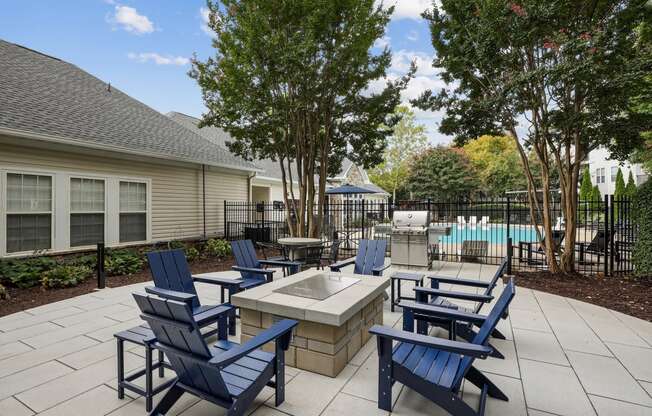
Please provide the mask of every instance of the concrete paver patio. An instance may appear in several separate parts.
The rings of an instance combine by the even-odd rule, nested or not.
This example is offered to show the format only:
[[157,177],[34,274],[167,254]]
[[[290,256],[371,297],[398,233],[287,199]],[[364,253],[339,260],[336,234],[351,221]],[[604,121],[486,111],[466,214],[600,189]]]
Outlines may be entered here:
[[[476,365],[501,387],[511,399],[507,403],[489,398],[486,415],[599,415],[652,415],[652,323],[593,305],[524,288],[518,288],[507,319],[498,326],[508,339],[491,341],[506,357],[505,361],[492,358],[476,361]],[[145,415],[144,399],[128,394],[124,400],[117,399],[116,382],[116,346],[112,334],[142,323],[130,293],[143,290],[144,284],[107,289],[0,318],[0,416],[43,415]],[[387,413],[377,408],[377,356],[373,337],[335,379],[287,367],[286,403],[274,409],[272,390],[266,387],[248,413],[258,416],[382,415]],[[393,392],[393,415],[445,415],[444,411],[409,389],[396,383]],[[442,263],[437,265],[437,273],[448,276],[488,280],[496,270],[495,266],[464,263]],[[223,414],[222,409],[186,394],[173,408],[172,415],[194,416]],[[134,346],[125,353],[126,370],[144,366],[144,351]],[[197,284],[202,303],[218,303],[218,291],[213,286]],[[460,393],[466,402],[476,404],[479,398],[479,390],[467,382]],[[389,311],[389,302],[385,302],[384,325],[401,326],[401,313]],[[405,283],[404,294],[414,285]],[[463,286],[454,290],[470,290]]]

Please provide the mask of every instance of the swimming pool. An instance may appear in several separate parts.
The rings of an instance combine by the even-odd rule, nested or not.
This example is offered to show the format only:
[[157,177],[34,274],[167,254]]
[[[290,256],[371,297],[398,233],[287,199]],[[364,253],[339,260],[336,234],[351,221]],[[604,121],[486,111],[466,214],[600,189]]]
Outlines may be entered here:
[[[507,224],[489,224],[485,226],[478,225],[474,226],[469,225],[453,224],[451,227],[451,235],[440,237],[440,243],[461,243],[466,240],[481,240],[486,241],[492,244],[506,244],[507,240]],[[509,235],[512,239],[514,246],[520,242],[533,242],[537,241],[537,237],[535,229],[530,225],[510,225],[509,230]]]

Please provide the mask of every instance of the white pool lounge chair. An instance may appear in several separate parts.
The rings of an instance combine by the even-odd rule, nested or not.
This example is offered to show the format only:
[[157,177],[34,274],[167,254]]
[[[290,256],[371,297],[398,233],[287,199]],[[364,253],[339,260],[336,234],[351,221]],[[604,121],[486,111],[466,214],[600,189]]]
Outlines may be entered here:
[[470,216],[469,219],[469,223],[472,227],[476,227],[478,223],[477,216]]
[[462,225],[466,224],[465,217],[463,216],[457,216],[457,223]]
[[489,216],[482,216],[480,221],[480,225],[485,228],[488,226],[489,220]]

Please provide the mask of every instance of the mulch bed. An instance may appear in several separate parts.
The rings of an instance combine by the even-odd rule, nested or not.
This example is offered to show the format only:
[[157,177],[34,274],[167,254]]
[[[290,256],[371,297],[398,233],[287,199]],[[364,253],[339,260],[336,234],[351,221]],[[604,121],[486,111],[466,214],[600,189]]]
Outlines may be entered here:
[[517,285],[574,299],[601,306],[643,319],[652,322],[652,301],[649,297],[652,293],[652,280],[629,277],[611,277],[555,274],[545,271],[540,272],[516,272],[514,281]]
[[[39,286],[26,289],[11,287],[6,288],[11,299],[5,300],[0,300],[0,317],[24,310],[58,301],[93,292],[97,287],[97,279],[92,277],[77,286],[68,288],[54,289],[47,290]],[[223,259],[211,258],[198,260],[189,264],[192,272],[193,273],[203,273],[230,270],[235,261],[232,257]],[[115,276],[107,277],[106,282],[107,287],[118,287],[152,280],[148,267],[138,273],[131,275]]]

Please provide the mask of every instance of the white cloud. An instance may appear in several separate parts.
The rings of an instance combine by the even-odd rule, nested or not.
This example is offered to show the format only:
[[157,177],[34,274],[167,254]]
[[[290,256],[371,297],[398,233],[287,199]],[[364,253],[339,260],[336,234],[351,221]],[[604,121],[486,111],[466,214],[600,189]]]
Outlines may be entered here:
[[406,36],[408,40],[413,41],[417,41],[419,38],[417,31],[411,30]]
[[421,13],[427,9],[432,7],[432,0],[376,0],[377,5],[382,2],[384,7],[395,6],[394,14],[392,16],[393,19],[421,19]]
[[373,46],[373,47],[377,48],[382,49],[389,45],[391,41],[391,38],[388,36],[383,36],[383,37],[376,40]]
[[155,30],[153,22],[146,16],[139,14],[135,8],[119,5],[115,5],[115,14],[109,18],[111,23],[119,26],[126,31],[137,34],[142,34],[151,33]]
[[182,66],[186,65],[190,62],[189,58],[184,57],[180,56],[162,55],[156,53],[150,52],[148,53],[128,53],[128,58],[142,63],[153,62],[157,65],[171,65]]
[[442,111],[433,112],[421,110],[412,106],[409,101],[418,97],[426,90],[431,90],[436,93],[443,88],[447,88],[446,83],[439,77],[439,69],[432,67],[433,56],[423,52],[402,50],[393,53],[392,59],[392,63],[385,78],[376,80],[370,84],[367,90],[368,93],[377,93],[381,91],[385,88],[387,81],[395,80],[409,71],[410,63],[414,60],[418,68],[413,79],[411,79],[406,88],[401,95],[402,104],[410,107],[415,112],[416,120],[427,127],[426,133],[431,144],[451,143],[452,138],[442,134],[438,131],[440,122],[444,115]]
[[209,16],[210,10],[206,7],[201,7],[200,9],[201,23],[200,27],[203,32],[210,36],[214,36],[215,34],[212,29],[208,26],[209,20]]
[[390,72],[405,73],[409,70],[412,61],[414,61],[417,66],[417,73],[414,75],[421,76],[433,76],[438,75],[439,71],[431,65],[435,56],[426,53],[417,51],[411,51],[403,49],[392,53],[392,63],[390,68]]

